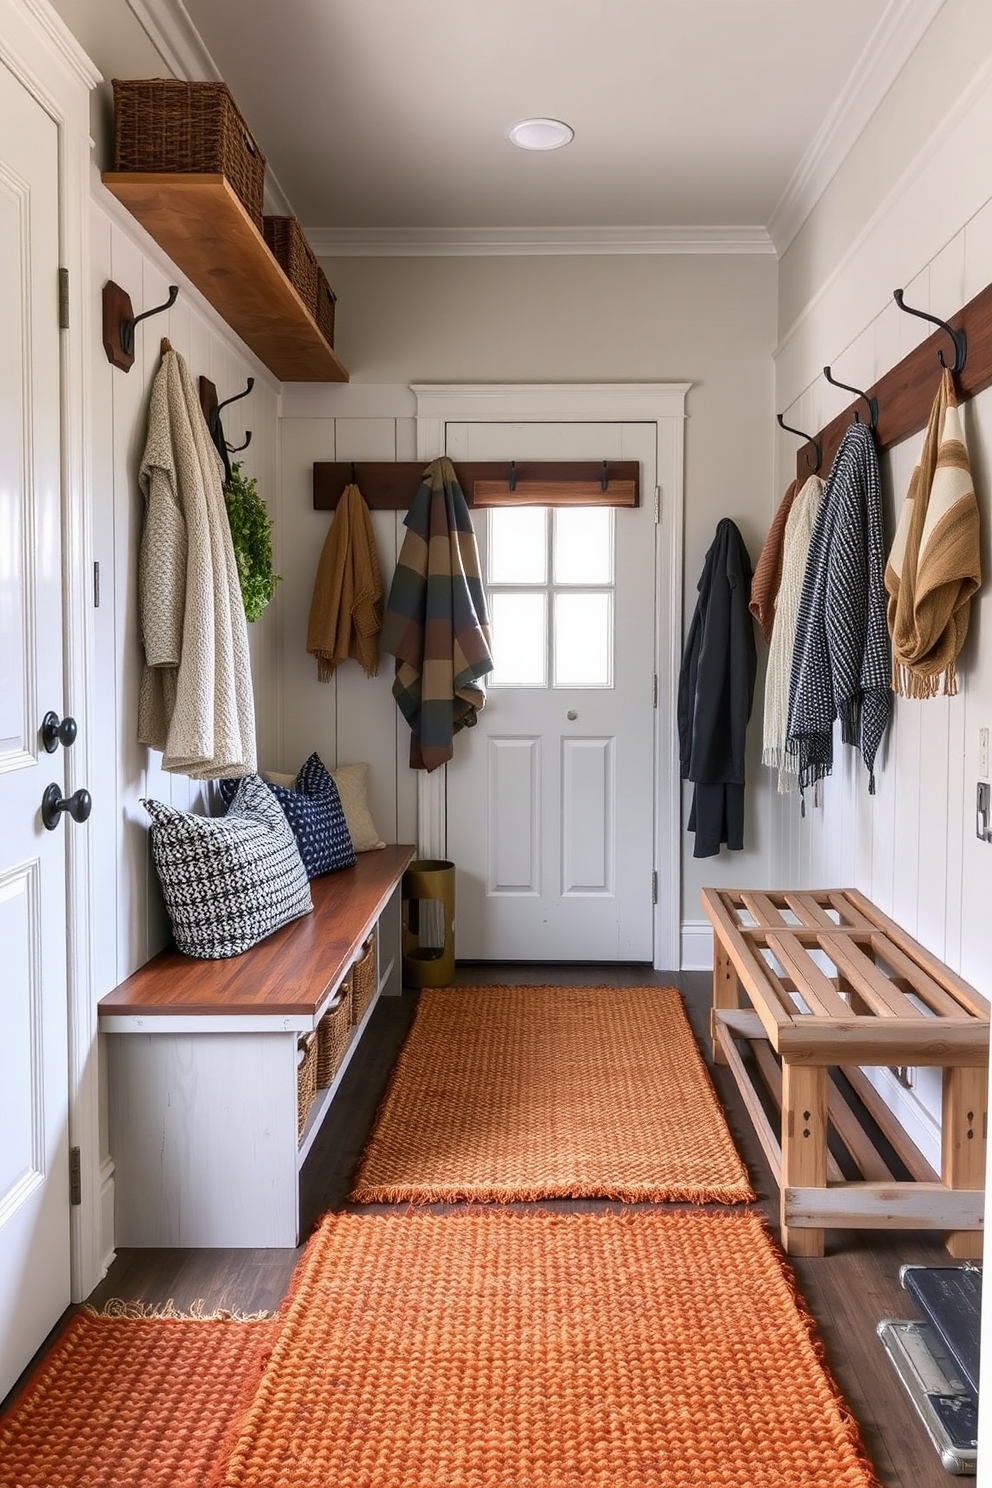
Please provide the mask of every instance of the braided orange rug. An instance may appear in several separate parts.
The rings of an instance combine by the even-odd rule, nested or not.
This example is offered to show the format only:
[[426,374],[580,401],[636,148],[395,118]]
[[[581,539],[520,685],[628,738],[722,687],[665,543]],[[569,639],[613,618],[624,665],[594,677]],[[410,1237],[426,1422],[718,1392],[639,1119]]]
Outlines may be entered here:
[[761,1221],[751,1214],[672,1211],[555,1215],[481,1209],[443,1214],[339,1214],[326,1217],[300,1264],[280,1336],[222,1483],[229,1488],[576,1488],[879,1488],[850,1417],[825,1371],[809,1324]]
[[279,1325],[273,1321],[236,1322],[226,1319],[104,1317],[83,1311],[73,1317],[0,1421],[0,1485],[4,1488],[201,1488],[225,1468],[241,1420],[255,1393]]
[[494,986],[423,991],[353,1184],[354,1202],[510,1201],[557,1197],[594,1197],[633,1201],[737,1202],[754,1197],[675,988],[651,987]]

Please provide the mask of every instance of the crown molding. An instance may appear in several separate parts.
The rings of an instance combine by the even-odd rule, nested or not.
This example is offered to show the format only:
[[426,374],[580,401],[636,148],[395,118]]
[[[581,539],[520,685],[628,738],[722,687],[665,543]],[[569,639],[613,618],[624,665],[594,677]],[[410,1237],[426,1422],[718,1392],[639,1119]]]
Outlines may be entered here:
[[776,248],[763,227],[728,226],[724,227],[547,227],[416,229],[411,228],[345,229],[305,227],[306,237],[318,257],[525,256],[699,254],[773,254]]
[[945,0],[891,0],[871,35],[848,80],[797,167],[769,220],[768,232],[779,257],[788,248],[943,5]]

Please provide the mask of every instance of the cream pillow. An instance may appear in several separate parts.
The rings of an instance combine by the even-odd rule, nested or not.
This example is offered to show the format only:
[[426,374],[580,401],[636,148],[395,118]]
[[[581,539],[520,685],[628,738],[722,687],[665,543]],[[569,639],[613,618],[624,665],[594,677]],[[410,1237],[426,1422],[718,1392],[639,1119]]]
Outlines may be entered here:
[[385,848],[386,843],[380,838],[367,803],[368,763],[358,763],[338,766],[329,771],[337,787],[349,832],[356,852]]
[[[386,844],[379,836],[367,803],[368,766],[366,762],[339,766],[329,771],[337,787],[347,826],[355,851],[359,852],[384,848]],[[263,777],[270,783],[291,789],[295,788],[296,776],[266,771]]]

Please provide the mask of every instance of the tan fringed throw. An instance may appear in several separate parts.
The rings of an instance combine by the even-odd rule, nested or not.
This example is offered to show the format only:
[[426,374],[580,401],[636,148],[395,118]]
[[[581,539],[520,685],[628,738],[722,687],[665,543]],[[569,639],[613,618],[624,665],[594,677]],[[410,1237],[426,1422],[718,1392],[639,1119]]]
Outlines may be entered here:
[[357,485],[349,483],[340,499],[318,563],[309,617],[307,650],[317,658],[319,682],[329,682],[340,664],[352,656],[369,676],[375,676],[379,666],[379,638],[382,622],[382,590],[378,560],[370,514]]
[[884,575],[888,596],[888,623],[892,641],[892,682],[895,693],[916,698],[936,697],[943,676],[943,693],[948,696],[957,693],[956,662],[968,630],[971,597],[981,584],[979,513],[950,370],[946,368],[931,412],[921,456],[913,472]]
[[767,643],[771,642],[775,620],[776,601],[782,577],[785,530],[790,511],[800,488],[800,482],[796,478],[788,487],[775,514],[753,574],[750,596],[749,610],[757,621]]

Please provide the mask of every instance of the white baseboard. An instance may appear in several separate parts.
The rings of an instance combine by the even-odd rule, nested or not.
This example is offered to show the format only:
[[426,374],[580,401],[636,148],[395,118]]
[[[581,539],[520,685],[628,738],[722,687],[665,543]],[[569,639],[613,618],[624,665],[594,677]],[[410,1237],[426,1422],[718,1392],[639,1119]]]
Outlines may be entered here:
[[713,935],[710,923],[705,921],[683,921],[681,928],[681,956],[680,969],[686,971],[711,971],[713,964]]

